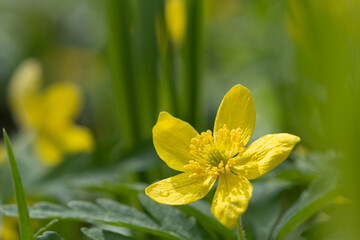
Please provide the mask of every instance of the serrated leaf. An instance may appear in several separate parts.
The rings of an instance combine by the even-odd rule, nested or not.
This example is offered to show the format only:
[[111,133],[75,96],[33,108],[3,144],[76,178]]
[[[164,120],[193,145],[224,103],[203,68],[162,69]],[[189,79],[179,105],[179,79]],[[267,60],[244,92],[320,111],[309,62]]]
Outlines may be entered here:
[[120,220],[128,225],[135,226],[136,228],[140,228],[155,229],[159,227],[157,223],[155,223],[150,217],[145,214],[133,208],[123,204],[121,204],[112,200],[106,199],[100,199],[96,202],[103,208],[104,208],[107,213],[107,219],[112,220],[118,221]]
[[81,230],[85,236],[86,236],[92,239],[93,240],[128,240],[135,239],[115,232],[93,227],[94,228],[81,228]]
[[13,183],[16,201],[17,207],[19,210],[19,217],[20,233],[21,239],[26,240],[31,240],[33,237],[33,232],[26,203],[26,199],[23,187],[15,158],[13,152],[8,136],[4,128],[3,133],[9,161]]
[[293,186],[292,183],[273,178],[274,179],[268,179],[268,181],[254,182],[253,185],[254,191],[247,210],[243,216],[242,214],[243,226],[246,230],[247,239],[268,239],[269,235],[280,215],[282,208],[282,204],[283,192]]
[[319,177],[310,185],[309,189],[303,192],[298,200],[287,210],[278,223],[274,230],[272,235],[272,239],[278,240],[282,239],[292,230],[298,225],[307,219],[318,211],[329,201],[338,195],[340,191],[340,187],[336,186],[336,177],[333,176]]
[[207,232],[205,232],[203,228],[199,225],[194,217],[190,217],[185,214],[172,206],[160,204],[155,202],[143,194],[139,194],[139,199],[141,203],[144,207],[157,222],[167,230],[175,233],[180,236],[184,239],[209,239],[211,238]]
[[95,191],[100,192],[104,192],[112,194],[117,194],[121,195],[126,196],[132,195],[135,196],[141,192],[145,191],[144,190],[148,185],[148,184],[137,182],[139,183],[118,183],[114,184],[113,182],[107,181],[103,181],[101,182],[97,182],[93,184],[91,183],[85,182],[81,185],[77,186],[93,192]]
[[67,204],[71,209],[72,210],[77,213],[78,216],[84,219],[88,218],[90,219],[89,220],[93,219],[91,217],[89,218],[89,216],[98,216],[102,214],[103,214],[103,209],[96,205],[92,203],[84,201],[72,201]]
[[198,221],[209,233],[214,233],[212,234],[218,237],[216,238],[222,239],[235,240],[236,238],[236,234],[231,230],[230,230],[223,225],[213,217],[210,213],[210,208],[211,208],[210,204],[205,201],[201,200],[198,201],[190,204],[177,206],[177,208],[186,213],[187,215],[194,216]]
[[[56,219],[81,221],[93,224],[103,224],[126,227],[130,229],[148,233],[163,237],[169,239],[185,239],[176,233],[167,230],[154,221],[146,214],[128,206],[108,199],[99,199],[96,204],[83,201],[73,201],[69,203],[67,207],[56,204],[44,202],[39,202],[33,205],[33,207],[29,208],[31,217],[37,219]],[[1,212],[8,216],[17,216],[18,213],[15,205],[4,205],[0,207],[0,212]]]
[[40,236],[36,237],[35,240],[63,240],[63,239],[60,235],[55,232],[49,231],[46,232]]

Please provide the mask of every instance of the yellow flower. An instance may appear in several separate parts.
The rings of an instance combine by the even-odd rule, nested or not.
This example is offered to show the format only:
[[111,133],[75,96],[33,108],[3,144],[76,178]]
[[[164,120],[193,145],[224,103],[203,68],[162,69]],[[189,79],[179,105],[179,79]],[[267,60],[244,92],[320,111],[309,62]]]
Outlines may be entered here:
[[271,134],[262,137],[245,148],[254,130],[256,114],[252,96],[248,89],[240,85],[236,85],[225,96],[220,106],[215,120],[214,133],[209,130],[200,134],[189,124],[165,112],[161,112],[157,122],[153,129],[153,140],[156,151],[162,160],[171,168],[183,172],[173,177],[155,183],[146,188],[146,194],[152,199],[157,202],[170,205],[179,205],[194,202],[204,197],[210,190],[219,176],[219,181],[212,205],[211,212],[222,224],[231,229],[236,226],[237,218],[246,211],[252,192],[252,186],[249,181],[263,175],[274,168],[288,157],[296,143],[300,141],[299,137],[287,133]]
[[169,32],[170,36],[175,43],[179,44],[183,39],[186,25],[186,21],[185,0],[166,0],[165,11],[165,16],[167,28]]
[[74,124],[75,118],[81,106],[81,91],[75,84],[68,82],[62,82],[54,83],[45,89],[40,90],[42,83],[42,68],[40,63],[32,58],[23,62],[15,72],[11,80],[9,88],[9,104],[15,119],[23,129],[34,132],[36,136],[35,146],[38,152],[43,158],[45,164],[50,165],[57,164],[62,158],[65,153],[73,153],[91,150],[94,144],[93,137],[89,129]]
[[13,217],[6,217],[2,219],[1,225],[2,225],[0,229],[0,239],[5,240],[17,240],[19,239],[18,230],[18,222],[17,218]]

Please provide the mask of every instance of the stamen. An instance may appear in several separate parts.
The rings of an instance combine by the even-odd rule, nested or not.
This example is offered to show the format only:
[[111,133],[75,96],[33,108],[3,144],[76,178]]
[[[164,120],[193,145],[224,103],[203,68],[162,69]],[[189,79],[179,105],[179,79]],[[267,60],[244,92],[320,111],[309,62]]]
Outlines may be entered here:
[[190,149],[190,153],[193,158],[184,168],[187,171],[193,171],[189,176],[190,178],[204,176],[204,174],[210,174],[215,175],[232,173],[231,169],[234,165],[236,160],[240,157],[245,149],[241,139],[241,133],[240,129],[236,129],[228,130],[225,123],[214,136],[210,130],[203,132],[195,138],[191,139]]

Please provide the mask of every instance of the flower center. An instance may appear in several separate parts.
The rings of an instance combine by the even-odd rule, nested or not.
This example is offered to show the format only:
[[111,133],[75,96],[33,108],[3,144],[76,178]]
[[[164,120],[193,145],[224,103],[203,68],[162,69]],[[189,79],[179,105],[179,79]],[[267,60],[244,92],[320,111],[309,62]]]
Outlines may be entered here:
[[211,174],[215,175],[232,173],[231,168],[235,163],[236,159],[241,155],[245,148],[241,140],[240,129],[236,129],[228,130],[225,123],[214,136],[211,131],[207,130],[191,140],[190,149],[190,153],[193,157],[188,164],[184,166],[184,170],[192,171],[191,177],[203,176],[206,174]]

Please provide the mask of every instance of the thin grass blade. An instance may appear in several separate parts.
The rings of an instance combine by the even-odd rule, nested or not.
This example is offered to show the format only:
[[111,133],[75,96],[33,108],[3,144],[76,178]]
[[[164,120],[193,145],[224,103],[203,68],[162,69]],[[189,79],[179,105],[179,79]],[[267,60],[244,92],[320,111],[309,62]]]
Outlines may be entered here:
[[6,147],[11,170],[12,177],[13,181],[15,196],[18,210],[19,214],[20,236],[22,240],[29,240],[33,239],[33,232],[28,211],[26,203],[26,200],[24,191],[20,176],[11,145],[7,134],[4,128],[3,130],[3,134]]

